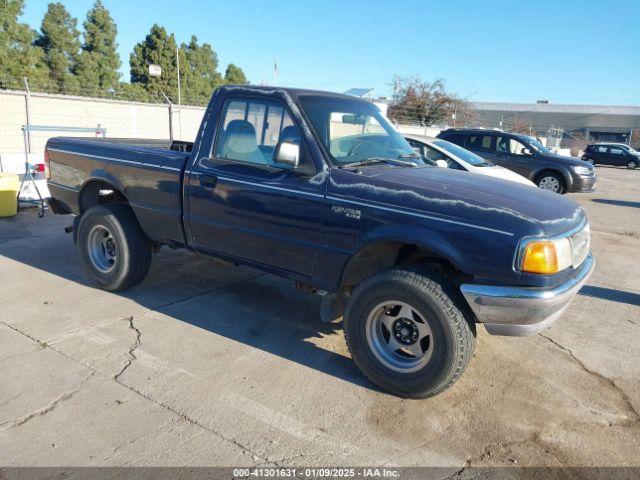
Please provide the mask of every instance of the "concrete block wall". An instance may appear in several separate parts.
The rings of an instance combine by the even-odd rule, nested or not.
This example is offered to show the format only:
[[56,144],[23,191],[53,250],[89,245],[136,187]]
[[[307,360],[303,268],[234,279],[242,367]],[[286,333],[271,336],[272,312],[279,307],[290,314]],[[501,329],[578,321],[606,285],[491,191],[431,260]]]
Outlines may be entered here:
[[[158,139],[170,139],[169,105],[154,104],[51,94],[32,93],[28,99],[30,124],[35,125],[94,128],[100,126],[107,129],[107,137],[120,137]],[[27,123],[27,102],[26,93],[21,91],[0,91],[0,153],[19,153],[24,151],[24,143],[21,127]],[[204,111],[203,107],[188,107],[184,106],[179,109],[176,105],[173,112],[173,138],[191,141],[195,139]],[[82,134],[59,132],[31,132],[31,152],[43,151],[46,141],[53,136],[94,136],[94,134]]]

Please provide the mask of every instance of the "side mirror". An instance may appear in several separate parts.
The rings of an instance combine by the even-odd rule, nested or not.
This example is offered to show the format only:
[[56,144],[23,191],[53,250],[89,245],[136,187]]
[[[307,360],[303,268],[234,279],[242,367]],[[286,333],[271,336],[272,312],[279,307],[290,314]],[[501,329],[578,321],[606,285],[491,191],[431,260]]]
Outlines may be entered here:
[[281,141],[276,147],[274,154],[274,163],[279,164],[286,165],[296,169],[299,163],[300,152],[300,148],[299,144],[285,141]]
[[533,155],[532,151],[528,148],[524,147],[526,148],[522,148],[521,153],[522,155],[529,156],[533,156]]
[[440,159],[435,161],[436,166],[440,168],[448,168],[448,164],[447,161]]

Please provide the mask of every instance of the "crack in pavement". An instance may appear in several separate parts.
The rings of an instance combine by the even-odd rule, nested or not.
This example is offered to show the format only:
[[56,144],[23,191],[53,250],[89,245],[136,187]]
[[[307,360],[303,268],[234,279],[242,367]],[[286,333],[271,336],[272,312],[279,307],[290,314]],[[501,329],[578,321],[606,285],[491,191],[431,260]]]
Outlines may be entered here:
[[136,334],[135,342],[131,345],[128,351],[128,355],[129,357],[120,371],[114,376],[114,380],[119,383],[119,379],[122,374],[128,369],[137,358],[135,354],[135,350],[141,345],[141,332],[138,328],[134,326],[134,315],[128,317],[128,321],[129,329],[133,330]]
[[552,344],[559,348],[569,355],[582,369],[596,378],[601,383],[616,391],[625,404],[628,410],[634,417],[629,420],[639,426],[640,426],[640,415],[636,409],[628,395],[615,383],[615,381],[595,371],[588,368],[569,348],[565,347],[550,337],[539,332],[539,335],[544,338]]
[[203,429],[227,442],[232,444],[241,450],[245,454],[251,455],[254,460],[258,459],[264,462],[276,464],[269,459],[258,454],[245,445],[233,438],[227,436],[215,429],[203,424],[197,420],[192,418],[168,404],[156,399],[132,386],[124,383],[120,380],[116,380],[117,383],[130,391],[159,406],[169,411],[190,424]]
[[[121,381],[120,376],[136,359],[134,351],[139,347],[142,333],[133,323],[133,316],[124,317],[130,321],[128,327],[136,332],[136,340],[129,349],[130,358],[121,371],[113,377],[106,377],[135,394],[167,410],[190,424],[198,427],[237,447],[244,453],[249,455],[255,460],[259,460],[266,464],[279,465],[269,459],[258,454],[240,442],[218,431],[203,424],[163,402],[156,400],[143,392]],[[79,360],[57,349],[9,324],[0,321],[0,325],[4,325],[19,334],[35,342],[44,348],[48,348],[81,366],[90,370],[91,374],[81,382],[81,386],[78,390],[64,394],[42,410],[34,412],[25,419],[19,419],[16,424],[1,430],[3,431],[25,423],[32,418],[39,415],[43,415],[54,409],[61,402],[67,400],[77,393],[84,383],[87,380],[95,374],[103,375],[84,364]],[[195,295],[163,306],[167,306],[199,296]],[[202,292],[198,295],[204,294],[222,287],[217,287],[206,292]]]
[[0,428],[1,432],[20,426],[26,423],[36,417],[43,416],[54,410],[59,404],[70,399],[83,388],[84,384],[96,373],[92,371],[88,376],[81,380],[80,384],[77,389],[70,391],[64,393],[44,407],[34,411],[16,420],[0,424],[0,427],[3,425],[10,424],[4,428]]
[[[553,457],[563,466],[568,466],[567,462],[558,455],[559,451],[554,451],[553,447],[542,439],[541,432],[531,432],[531,434],[523,439],[504,442],[500,442],[490,443],[484,446],[481,454],[477,457],[468,458],[465,462],[465,466],[453,475],[458,476],[467,469],[474,467],[474,463],[481,462],[487,458],[492,457],[494,448],[505,449],[516,446],[530,444],[536,445],[542,449],[547,454]],[[516,458],[505,458],[515,465],[518,459]]]

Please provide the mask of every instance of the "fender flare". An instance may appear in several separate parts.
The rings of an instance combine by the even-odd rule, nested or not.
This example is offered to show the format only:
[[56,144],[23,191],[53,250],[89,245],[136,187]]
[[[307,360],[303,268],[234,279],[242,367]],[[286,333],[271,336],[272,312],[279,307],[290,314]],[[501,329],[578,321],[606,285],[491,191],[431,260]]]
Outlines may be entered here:
[[88,185],[94,182],[103,182],[109,184],[126,198],[128,203],[130,203],[126,189],[119,179],[109,172],[101,168],[93,170],[85,181],[81,185],[78,195],[78,209],[80,214],[82,214],[83,210],[81,202],[82,197]]
[[566,186],[567,190],[571,189],[573,185],[573,180],[571,175],[566,168],[557,166],[553,164],[544,163],[544,164],[537,166],[531,173],[529,179],[536,184],[535,180],[538,175],[542,172],[546,170],[554,171],[558,173],[562,176],[565,181]]
[[[424,250],[446,261],[459,271],[468,273],[465,267],[467,263],[465,257],[453,247],[443,234],[437,231],[419,227],[394,224],[386,224],[364,234],[354,252],[343,266],[339,280],[339,285],[342,285],[351,278],[353,268],[357,268],[358,261],[361,257],[366,255],[369,250],[378,246],[388,245],[393,252],[393,245],[397,246],[397,253],[402,246],[412,245]],[[396,259],[386,258],[386,266],[391,266]]]

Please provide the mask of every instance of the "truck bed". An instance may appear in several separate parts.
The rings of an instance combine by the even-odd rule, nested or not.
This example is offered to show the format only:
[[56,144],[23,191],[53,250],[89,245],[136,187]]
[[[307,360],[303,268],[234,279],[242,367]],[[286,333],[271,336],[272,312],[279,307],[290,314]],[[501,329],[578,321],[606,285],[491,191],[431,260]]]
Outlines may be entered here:
[[108,195],[109,191],[101,188],[101,181],[108,181],[121,191],[134,210],[143,229],[151,239],[159,242],[185,244],[181,216],[182,202],[181,185],[184,168],[189,156],[188,151],[175,151],[182,148],[170,141],[127,139],[97,139],[56,137],[49,140],[46,149],[48,153],[51,176],[49,186],[52,196],[57,200],[51,205],[54,210],[63,210],[80,215],[94,200],[96,195]]

